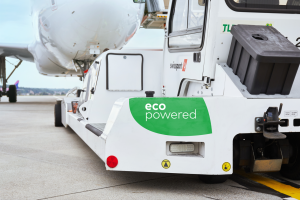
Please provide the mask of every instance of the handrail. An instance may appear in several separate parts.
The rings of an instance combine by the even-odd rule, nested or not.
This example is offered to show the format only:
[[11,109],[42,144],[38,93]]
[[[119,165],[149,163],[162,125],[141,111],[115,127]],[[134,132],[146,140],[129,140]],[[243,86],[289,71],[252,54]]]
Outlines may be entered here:
[[68,97],[70,94],[76,94],[74,93],[76,90],[76,93],[78,89],[79,88],[75,87],[71,89],[67,92],[66,96]]

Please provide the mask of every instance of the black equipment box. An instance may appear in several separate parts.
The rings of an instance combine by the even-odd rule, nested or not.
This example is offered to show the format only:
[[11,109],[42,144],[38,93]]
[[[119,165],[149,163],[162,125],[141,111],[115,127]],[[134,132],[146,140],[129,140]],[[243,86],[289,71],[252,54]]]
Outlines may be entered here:
[[231,32],[233,36],[227,64],[240,79],[241,83],[245,85],[250,94],[277,94],[288,95],[292,87],[300,62],[300,50],[286,38],[277,30],[273,27],[269,26],[243,25],[237,25],[232,27]]

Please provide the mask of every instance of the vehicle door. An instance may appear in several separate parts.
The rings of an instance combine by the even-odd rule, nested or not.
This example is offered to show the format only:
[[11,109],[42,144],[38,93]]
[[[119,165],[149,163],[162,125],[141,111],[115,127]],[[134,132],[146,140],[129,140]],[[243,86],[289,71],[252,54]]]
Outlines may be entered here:
[[202,50],[204,45],[205,32],[205,28],[208,6],[209,1],[201,0],[173,0],[169,12],[168,25],[165,38],[164,51],[163,88],[163,93],[167,96],[177,96],[182,80],[187,79],[202,80],[204,57]]
[[95,61],[91,66],[88,71],[86,75],[83,89],[80,101],[81,101],[80,112],[86,120],[87,118],[88,120],[88,114],[90,109],[91,103],[92,100],[93,102],[95,92],[96,90],[96,86],[98,78],[98,75],[100,71],[100,63],[99,61]]

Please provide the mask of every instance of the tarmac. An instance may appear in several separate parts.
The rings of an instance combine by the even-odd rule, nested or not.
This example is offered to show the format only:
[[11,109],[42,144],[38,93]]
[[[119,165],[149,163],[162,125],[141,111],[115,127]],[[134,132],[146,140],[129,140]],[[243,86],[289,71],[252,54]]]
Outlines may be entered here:
[[0,109],[0,199],[7,200],[18,199],[51,199],[55,200],[98,199],[160,199],[164,200],[171,199],[198,199],[203,200],[220,199],[263,199],[267,200],[288,199],[300,199],[300,181],[293,181],[285,179],[278,173],[258,174],[250,175],[239,172],[235,172],[225,183],[212,185],[199,182],[197,175],[166,174],[134,172],[120,172],[106,171],[104,163],[70,128],[54,127],[54,105],[57,97],[51,96],[18,96],[18,103],[9,103],[6,97],[1,97]]

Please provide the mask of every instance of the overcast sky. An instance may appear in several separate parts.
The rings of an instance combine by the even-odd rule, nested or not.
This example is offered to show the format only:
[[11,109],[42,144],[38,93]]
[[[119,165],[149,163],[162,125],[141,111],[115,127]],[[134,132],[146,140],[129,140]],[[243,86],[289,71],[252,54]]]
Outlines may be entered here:
[[[0,0],[0,45],[4,43],[29,43],[33,40],[32,25],[30,13],[31,11],[30,0]],[[14,84],[18,80],[20,81],[19,86],[20,87],[54,88],[67,88],[80,87],[82,83],[78,78],[50,77],[44,76],[39,74],[34,63],[24,61],[21,66],[17,69],[8,81],[10,84]],[[163,44],[164,30],[150,30],[140,29],[127,45],[128,48],[139,48],[143,47],[148,48],[163,48]],[[13,69],[15,67],[6,61],[7,71],[7,76]],[[17,59],[7,58],[8,61],[14,64],[18,63]],[[39,0],[43,2],[48,0]]]

